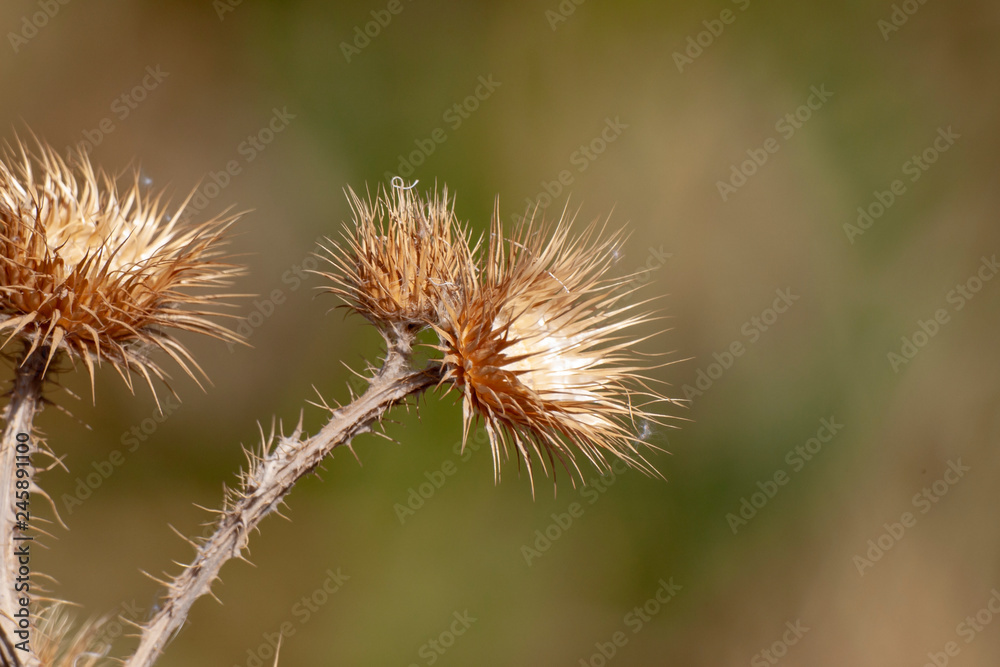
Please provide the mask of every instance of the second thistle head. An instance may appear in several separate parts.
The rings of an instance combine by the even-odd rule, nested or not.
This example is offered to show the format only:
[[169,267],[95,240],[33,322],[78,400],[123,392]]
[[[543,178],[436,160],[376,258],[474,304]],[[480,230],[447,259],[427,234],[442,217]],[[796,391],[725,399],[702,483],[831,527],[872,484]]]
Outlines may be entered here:
[[455,299],[468,273],[474,270],[466,231],[454,216],[454,201],[449,199],[447,188],[422,198],[410,188],[394,185],[390,191],[380,191],[375,199],[362,199],[352,190],[348,190],[354,221],[345,225],[341,243],[329,241],[326,259],[334,266],[335,272],[321,274],[334,282],[327,290],[342,297],[352,309],[383,330],[396,326],[404,326],[416,329],[425,328],[437,319],[444,303]]
[[609,468],[608,457],[616,457],[639,469],[655,472],[642,456],[649,423],[658,421],[648,406],[669,400],[650,387],[654,382],[645,375],[653,366],[634,349],[646,337],[635,329],[655,318],[635,310],[640,304],[627,302],[638,284],[629,277],[617,278],[608,275],[623,239],[622,232],[608,234],[595,223],[575,238],[570,231],[572,220],[564,217],[550,227],[528,219],[506,238],[496,214],[481,273],[470,278],[461,307],[448,310],[448,317],[435,327],[440,336],[442,380],[462,392],[466,438],[472,421],[481,419],[489,436],[498,478],[502,451],[523,460],[531,476],[533,465],[559,462],[582,476],[575,458],[580,453],[601,471]]

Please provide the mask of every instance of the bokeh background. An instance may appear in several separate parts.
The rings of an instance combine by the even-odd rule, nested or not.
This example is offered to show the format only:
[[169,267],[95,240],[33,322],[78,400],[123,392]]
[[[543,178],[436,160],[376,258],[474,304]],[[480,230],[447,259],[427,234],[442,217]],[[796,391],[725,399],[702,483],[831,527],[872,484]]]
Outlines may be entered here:
[[[132,395],[108,368],[98,376],[95,406],[83,373],[69,374],[39,423],[66,464],[42,477],[66,522],[32,566],[57,578],[56,593],[81,605],[83,615],[120,612],[141,621],[155,603],[158,587],[139,572],[174,571],[192,552],[167,526],[195,535],[222,491],[272,418],[315,431],[324,418],[308,399],[346,400],[352,372],[380,354],[377,333],[298,277],[321,238],[350,216],[342,188],[375,188],[399,172],[422,188],[446,184],[457,194],[458,215],[484,230],[498,195],[505,221],[537,201],[551,218],[568,202],[581,223],[604,216],[633,230],[616,270],[637,271],[668,318],[647,330],[670,328],[644,346],[678,362],[655,372],[675,396],[691,398],[680,430],[654,427],[647,439],[670,453],[652,456],[667,482],[630,471],[589,491],[540,483],[536,499],[513,464],[497,487],[485,449],[459,457],[461,407],[432,393],[386,426],[399,445],[368,435],[337,455],[291,494],[286,520],[270,518],[250,543],[253,566],[232,562],[215,590],[223,605],[204,597],[160,665],[271,665],[269,641],[284,629],[281,665],[924,665],[955,641],[949,665],[990,665],[1000,659],[1000,619],[980,612],[981,633],[961,624],[982,610],[1000,585],[999,280],[969,283],[998,251],[1000,5],[986,0],[959,2],[557,2],[175,0],[168,2],[6,0],[0,7],[0,124],[6,141],[32,130],[61,149],[88,140],[94,162],[181,197],[197,186],[203,215],[247,209],[233,247],[251,271],[234,289],[261,296],[241,300],[235,310],[253,348],[189,340],[212,382],[204,392],[178,372],[173,386],[182,401],[160,418],[147,388]],[[948,317],[905,363],[890,361],[940,308]],[[808,462],[792,453],[816,435],[824,418],[843,426]],[[862,207],[876,212],[897,178],[902,192],[866,229],[852,229]],[[82,486],[115,450],[125,461],[94,489]],[[765,487],[777,492],[742,525],[734,517]],[[768,313],[778,289],[797,297],[785,313]],[[898,539],[886,532],[907,511],[916,518]],[[450,464],[456,472],[431,493],[425,483]],[[575,504],[578,516],[565,530],[553,524]],[[676,585],[669,603],[654,602],[663,582]],[[764,165],[742,164],[772,140]],[[928,150],[934,162],[915,172],[912,159]],[[131,640],[120,639],[111,655],[127,655]],[[944,482],[950,463],[969,470]],[[928,487],[936,501],[913,499]]]

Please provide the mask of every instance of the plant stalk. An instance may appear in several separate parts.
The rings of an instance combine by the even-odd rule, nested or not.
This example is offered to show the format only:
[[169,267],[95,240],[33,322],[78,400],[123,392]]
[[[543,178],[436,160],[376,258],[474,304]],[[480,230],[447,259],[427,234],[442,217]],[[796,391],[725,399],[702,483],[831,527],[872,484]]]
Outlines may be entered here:
[[[30,347],[25,343],[25,350],[19,358],[9,402],[4,417],[5,421],[0,443],[0,629],[3,633],[4,654],[9,646],[14,647],[14,664],[29,667],[41,664],[34,653],[29,634],[28,651],[16,648],[24,640],[15,633],[20,630],[32,633],[31,618],[27,619],[29,628],[20,628],[15,621],[15,613],[20,609],[19,598],[32,598],[33,582],[18,573],[23,563],[17,550],[32,552],[34,544],[24,525],[30,523],[30,497],[26,505],[28,512],[18,515],[23,510],[15,505],[27,497],[19,492],[27,490],[30,494],[39,491],[34,481],[35,468],[30,458],[38,453],[37,440],[32,434],[34,417],[41,406],[49,348],[42,346],[29,354]],[[19,528],[19,519],[26,521]],[[30,554],[27,558],[30,568]]]
[[350,443],[355,436],[369,431],[388,409],[410,396],[421,392],[438,382],[434,372],[413,369],[411,358],[412,334],[396,330],[391,337],[386,335],[387,351],[383,366],[371,380],[365,393],[349,404],[333,411],[330,421],[312,438],[300,439],[300,428],[289,436],[280,437],[277,444],[254,459],[250,468],[242,477],[240,489],[227,500],[218,520],[214,534],[198,544],[196,558],[177,576],[165,583],[167,590],[154,616],[140,628],[140,643],[135,653],[126,661],[126,667],[148,667],[154,664],[168,643],[182,627],[194,602],[200,597],[211,593],[211,586],[225,563],[234,558],[241,558],[250,533],[283,501],[298,480],[314,470],[334,448]]

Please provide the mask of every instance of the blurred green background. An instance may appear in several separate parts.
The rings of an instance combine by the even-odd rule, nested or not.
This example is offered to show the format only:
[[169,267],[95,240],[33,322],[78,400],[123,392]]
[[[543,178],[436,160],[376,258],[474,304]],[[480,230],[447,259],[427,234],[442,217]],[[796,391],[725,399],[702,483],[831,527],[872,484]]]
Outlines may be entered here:
[[[92,614],[120,611],[143,618],[155,603],[158,587],[139,572],[173,571],[193,554],[167,527],[193,535],[208,515],[191,504],[215,507],[244,460],[240,446],[257,444],[257,421],[319,428],[324,418],[308,399],[347,400],[351,372],[379,355],[379,336],[358,317],[345,318],[313,277],[298,280],[318,237],[335,234],[349,213],[342,188],[373,189],[395,173],[456,191],[458,215],[483,230],[498,194],[505,221],[539,199],[552,217],[569,201],[582,223],[607,214],[633,231],[617,270],[642,274],[671,328],[645,346],[681,362],[656,371],[675,396],[692,398],[681,430],[653,429],[649,441],[670,452],[651,458],[668,482],[628,472],[589,491],[541,484],[533,501],[527,479],[509,464],[498,487],[484,449],[459,457],[461,408],[431,393],[387,428],[399,445],[368,435],[337,455],[291,494],[286,520],[269,518],[251,541],[252,566],[232,562],[214,590],[224,604],[202,598],[160,665],[270,665],[268,641],[284,630],[281,665],[923,665],[955,641],[954,666],[997,664],[1000,622],[963,627],[1000,587],[998,361],[1000,280],[975,282],[998,249],[1000,5],[994,2],[611,2],[301,1],[44,2],[9,0],[1,5],[0,121],[7,141],[30,128],[60,149],[87,140],[95,162],[114,172],[140,167],[144,178],[178,198],[198,186],[205,216],[233,206],[247,213],[233,246],[252,270],[234,289],[260,295],[236,307],[254,347],[230,350],[218,342],[189,339],[213,383],[205,392],[175,371],[180,404],[160,424],[148,389],[133,397],[109,368],[99,374],[95,406],[83,372],[62,376],[67,389],[38,421],[71,472],[52,470],[41,478],[67,522],[32,566],[58,579],[55,591]],[[808,460],[798,453],[830,418],[843,427]],[[94,489],[80,487],[117,449],[125,461]],[[770,312],[778,289],[797,297],[784,313]],[[426,484],[451,464],[455,472],[434,490]],[[902,533],[895,525],[906,511],[915,519]],[[874,217],[857,228],[860,206]],[[948,321],[928,325],[940,308]]]

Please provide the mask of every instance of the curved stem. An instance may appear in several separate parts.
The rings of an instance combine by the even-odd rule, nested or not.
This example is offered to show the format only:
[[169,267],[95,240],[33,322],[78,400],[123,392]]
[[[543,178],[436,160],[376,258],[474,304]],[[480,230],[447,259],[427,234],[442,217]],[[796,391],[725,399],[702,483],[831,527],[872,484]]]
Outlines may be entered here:
[[[24,527],[18,528],[17,505],[19,490],[37,491],[34,482],[34,469],[30,457],[37,452],[36,439],[32,437],[33,420],[42,400],[48,348],[37,349],[30,353],[27,344],[18,364],[9,402],[4,416],[5,422],[0,442],[0,629],[3,633],[4,644],[14,645],[17,663],[26,667],[40,664],[31,646],[30,639],[22,645],[24,635],[17,635],[18,630],[25,631],[14,622],[16,612],[21,608],[18,599],[30,597],[30,588],[24,589],[24,583],[31,587],[31,582],[23,577],[19,578],[19,550],[30,553],[33,542]],[[29,647],[28,651],[21,650],[18,645]],[[27,632],[31,632],[29,617]]]
[[0,627],[0,665],[7,667],[22,667],[22,663],[19,658],[13,644],[6,634],[6,628]]
[[140,642],[136,651],[126,663],[126,667],[148,667],[155,662],[167,644],[182,627],[195,600],[211,592],[211,586],[224,564],[233,558],[241,558],[249,536],[263,518],[281,503],[299,479],[315,469],[335,447],[348,444],[354,436],[369,431],[388,409],[413,394],[419,393],[436,383],[437,379],[432,373],[414,370],[411,361],[412,336],[405,332],[394,332],[397,336],[387,339],[388,350],[382,367],[372,380],[366,392],[350,404],[333,411],[330,421],[313,437],[301,440],[299,428],[290,436],[282,436],[274,447],[253,460],[250,470],[243,475],[239,491],[227,499],[213,534],[198,546],[195,559],[176,577],[166,584],[167,592],[154,616],[141,627]]

